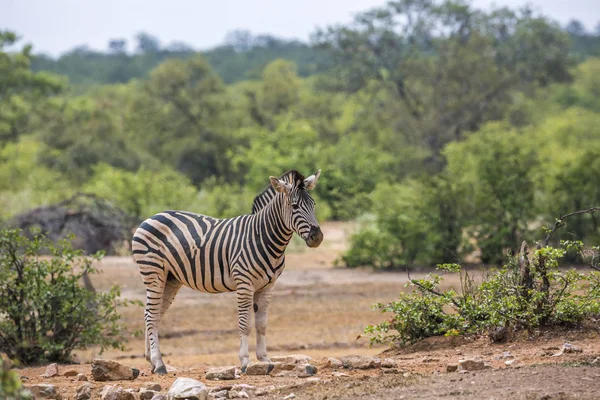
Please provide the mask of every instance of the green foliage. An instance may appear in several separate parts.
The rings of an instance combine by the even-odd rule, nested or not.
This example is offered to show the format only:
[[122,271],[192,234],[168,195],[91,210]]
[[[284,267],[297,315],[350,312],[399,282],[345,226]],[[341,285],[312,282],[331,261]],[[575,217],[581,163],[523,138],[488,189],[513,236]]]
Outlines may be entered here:
[[409,293],[401,293],[397,301],[386,304],[375,304],[374,309],[393,314],[388,321],[365,328],[365,334],[369,336],[372,343],[391,343],[403,345],[434,336],[493,332],[499,327],[506,327],[509,331],[528,330],[558,326],[575,326],[600,315],[600,274],[596,271],[584,274],[574,269],[564,270],[559,268],[559,261],[568,250],[582,250],[582,242],[564,242],[564,248],[544,247],[533,252],[531,260],[514,258],[502,267],[487,274],[479,285],[467,271],[456,264],[437,265],[440,271],[460,274],[461,288],[440,289],[443,279],[442,274],[431,274],[424,279],[412,279],[409,283],[413,290]]
[[20,230],[4,229],[0,232],[0,291],[4,294],[0,298],[0,351],[27,364],[42,361],[67,362],[73,349],[96,345],[100,346],[101,351],[108,347],[122,348],[126,338],[117,307],[129,305],[128,301],[119,299],[119,287],[114,287],[107,293],[94,293],[79,285],[79,280],[85,275],[97,273],[92,261],[101,259],[103,254],[99,253],[91,257],[82,257],[82,251],[72,249],[69,241],[65,240],[55,245],[48,239],[37,232],[29,239]]
[[32,398],[31,393],[24,389],[21,381],[16,371],[11,370],[11,362],[2,358],[0,361],[0,398],[8,400],[27,400]]
[[46,151],[46,147],[41,143],[28,136],[23,136],[17,142],[7,143],[4,147],[0,147],[0,199],[0,219],[7,218],[13,215],[26,211],[31,208],[49,204],[62,200],[74,192],[73,188],[60,172],[45,166],[39,162],[39,155]]
[[449,177],[456,182],[459,189],[463,194],[461,205],[464,223],[470,227],[469,234],[481,249],[483,262],[497,264],[505,258],[507,250],[515,250],[528,232],[527,223],[532,220],[535,214],[534,201],[535,188],[532,175],[538,164],[533,150],[522,145],[523,135],[511,129],[505,124],[495,124],[487,125],[464,141],[449,144],[444,151],[448,161],[447,169]]
[[165,167],[158,171],[154,171],[142,168],[135,172],[131,172],[118,169],[106,164],[98,164],[94,169],[94,175],[84,188],[85,191],[113,201],[120,208],[139,221],[158,212],[170,209],[179,209],[194,210],[197,206],[199,198],[197,191],[186,176]]
[[442,177],[430,179],[406,181],[402,184],[379,184],[372,194],[372,206],[376,221],[352,237],[350,250],[341,258],[347,266],[369,265],[378,268],[395,268],[403,266],[412,267],[416,261],[427,262],[433,258],[449,262],[457,259],[461,240],[461,227],[457,219],[456,200],[456,193],[449,181]]
[[31,46],[24,46],[19,52],[8,52],[4,48],[15,44],[19,40],[13,32],[0,30],[0,145],[7,141],[14,141],[22,134],[27,132],[36,124],[35,117],[40,109],[44,107],[47,97],[61,92],[65,86],[65,80],[60,77],[44,72],[35,73],[30,69],[31,57]]

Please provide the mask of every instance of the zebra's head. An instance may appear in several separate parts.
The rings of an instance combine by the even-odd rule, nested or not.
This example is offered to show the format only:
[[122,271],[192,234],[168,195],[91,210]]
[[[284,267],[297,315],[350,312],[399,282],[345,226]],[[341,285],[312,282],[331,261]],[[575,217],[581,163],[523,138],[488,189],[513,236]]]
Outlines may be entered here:
[[316,174],[312,175],[305,179],[302,175],[295,173],[295,178],[291,182],[271,176],[270,181],[271,185],[275,191],[283,194],[284,198],[283,217],[287,225],[303,239],[309,247],[318,247],[324,238],[315,215],[315,202],[308,191],[314,189],[319,178],[321,172],[320,168]]

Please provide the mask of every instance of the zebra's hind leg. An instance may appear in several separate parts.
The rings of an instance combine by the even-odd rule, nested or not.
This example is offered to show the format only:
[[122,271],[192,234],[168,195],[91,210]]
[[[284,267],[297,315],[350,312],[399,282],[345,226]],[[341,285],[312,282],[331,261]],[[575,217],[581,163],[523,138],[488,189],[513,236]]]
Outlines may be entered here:
[[146,288],[146,307],[144,316],[146,332],[146,357],[151,363],[153,373],[166,374],[166,368],[162,360],[160,349],[158,333],[158,329],[161,318],[162,305],[166,280],[166,276],[154,275],[152,280],[144,281]]
[[251,316],[253,303],[254,289],[252,285],[248,283],[238,283],[236,292],[237,294],[238,316],[240,339],[239,359],[241,363],[241,372],[245,372],[249,363],[248,338],[252,328]]
[[257,345],[256,350],[256,356],[259,361],[270,361],[270,360],[267,354],[266,343],[266,333],[268,317],[267,313],[271,298],[274,285],[270,284],[254,294],[254,307]]
[[[156,322],[157,329],[156,334],[156,342],[158,347],[158,326],[170,306],[175,298],[178,292],[183,285],[182,283],[176,280],[173,276],[169,274],[165,283],[160,307],[160,313]],[[153,366],[153,372],[160,374],[166,374],[167,372],[166,367],[162,361],[162,358],[160,358],[160,362],[157,364],[149,360]],[[158,353],[161,357],[160,351]],[[149,347],[149,341],[148,344]]]

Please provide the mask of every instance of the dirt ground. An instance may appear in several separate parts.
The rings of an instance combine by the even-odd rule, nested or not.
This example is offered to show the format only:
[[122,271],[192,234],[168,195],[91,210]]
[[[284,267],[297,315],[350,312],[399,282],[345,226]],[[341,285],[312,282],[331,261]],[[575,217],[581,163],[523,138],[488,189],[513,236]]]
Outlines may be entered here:
[[[205,381],[204,374],[208,367],[237,365],[238,338],[235,294],[210,295],[182,288],[160,326],[161,346],[165,362],[176,369],[165,376],[153,376],[143,354],[143,310],[139,307],[125,308],[121,314],[132,335],[125,351],[108,350],[99,356],[97,348],[75,353],[79,364],[59,367],[61,371],[74,368],[92,380],[90,361],[95,357],[113,359],[142,371],[137,380],[108,383],[126,388],[139,388],[145,382],[160,382],[164,393],[175,379],[182,376],[199,379],[211,388],[229,384],[247,383],[260,388],[273,386],[274,390],[261,398],[278,399],[293,394],[299,399],[397,398],[408,399],[600,399],[600,362],[594,362],[600,355],[600,337],[598,330],[553,332],[498,345],[490,344],[487,338],[433,338],[401,350],[391,350],[383,346],[370,347],[366,338],[358,338],[366,325],[383,321],[387,316],[371,310],[372,303],[393,301],[404,288],[407,278],[405,273],[374,272],[370,270],[351,270],[334,267],[334,261],[344,249],[354,224],[328,223],[323,226],[325,240],[319,249],[308,249],[294,241],[287,258],[286,269],[277,283],[270,310],[267,336],[269,355],[307,354],[319,369],[314,379],[242,375],[240,379],[228,382]],[[131,257],[107,257],[100,265],[101,275],[91,277],[98,291],[119,284],[125,297],[144,301],[145,291]],[[326,357],[340,357],[353,354],[368,355],[394,359],[399,367],[393,369],[353,370],[327,368],[322,360]],[[64,398],[73,398],[80,383],[66,377],[42,378],[45,366],[18,370],[26,384],[47,383],[56,385]],[[446,373],[446,366],[473,355],[485,359],[494,369],[465,373]],[[581,347],[584,352],[554,356],[565,341]],[[505,351],[519,360],[518,367],[507,367],[502,356]],[[457,285],[456,277],[447,277],[446,285]],[[95,393],[97,397],[105,383],[97,382]],[[251,345],[251,362],[255,359]],[[340,371],[348,376],[338,376]]]

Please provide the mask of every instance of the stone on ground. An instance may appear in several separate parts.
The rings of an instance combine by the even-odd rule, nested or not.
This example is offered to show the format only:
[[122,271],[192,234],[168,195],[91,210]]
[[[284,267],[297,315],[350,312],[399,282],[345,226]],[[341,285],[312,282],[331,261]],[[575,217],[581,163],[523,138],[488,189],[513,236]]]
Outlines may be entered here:
[[53,385],[49,384],[37,384],[30,386],[26,387],[33,395],[35,399],[47,399],[60,400],[61,396],[58,392],[57,388]]
[[205,400],[208,396],[208,391],[206,387],[202,382],[189,378],[180,378],[182,377],[176,379],[170,388],[167,394],[167,400],[176,400],[180,399],[197,400]]
[[384,368],[396,368],[397,366],[397,364],[395,360],[388,358],[381,360],[381,367]]
[[56,363],[52,363],[47,366],[45,372],[41,377],[48,378],[60,375],[59,374],[58,366]]
[[209,368],[205,375],[206,379],[211,380],[228,380],[239,379],[239,375],[236,372],[236,366],[226,367]]
[[62,375],[66,377],[74,377],[78,375],[80,373],[77,370],[73,369],[67,369]]
[[268,375],[274,368],[274,364],[273,364],[269,362],[259,362],[251,364],[247,367],[246,374],[249,375]]
[[167,400],[167,397],[163,394],[157,394],[150,400]]
[[86,381],[88,380],[85,374],[81,373],[79,373],[75,378],[76,381]]
[[458,365],[456,364],[448,364],[446,367],[446,371],[447,373],[456,372],[458,369]]
[[467,359],[459,360],[458,365],[458,370],[461,371],[475,371],[482,370],[486,369],[486,365],[484,361],[484,360],[483,360],[475,358],[471,359]]
[[92,359],[92,376],[97,381],[106,381],[129,380],[135,379],[139,374],[139,370],[121,364],[113,360],[97,359]]
[[150,390],[158,392],[162,390],[162,387],[160,383],[154,382],[147,382],[142,385],[142,387],[143,389]]
[[324,361],[325,367],[332,368],[341,368],[343,367],[343,363],[339,359],[331,357],[327,357]]
[[379,368],[381,365],[381,360],[376,357],[355,355],[349,355],[341,358],[342,363],[344,368],[355,369],[370,369]]
[[132,392],[124,390],[123,388],[108,385],[104,386],[101,392],[101,400],[135,400],[135,396]]
[[92,394],[94,387],[94,385],[90,383],[85,383],[83,384],[77,388],[75,400],[89,400],[92,398]]
[[305,364],[309,363],[312,359],[310,356],[302,354],[291,354],[293,355],[281,356],[277,356],[271,357],[271,361],[274,362],[290,363],[299,364]]
[[157,391],[149,389],[141,388],[139,392],[139,399],[142,400],[151,400],[157,393]]

